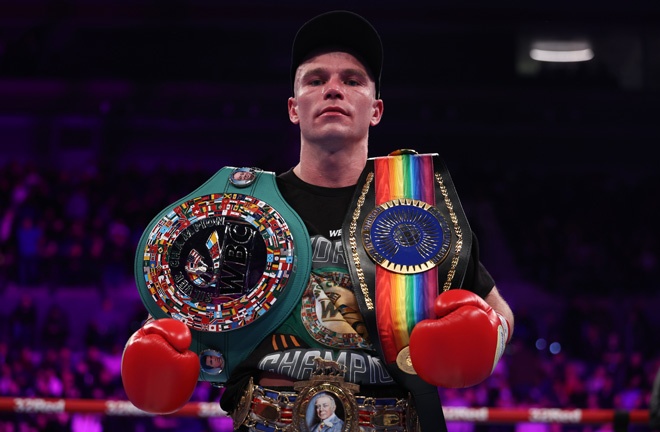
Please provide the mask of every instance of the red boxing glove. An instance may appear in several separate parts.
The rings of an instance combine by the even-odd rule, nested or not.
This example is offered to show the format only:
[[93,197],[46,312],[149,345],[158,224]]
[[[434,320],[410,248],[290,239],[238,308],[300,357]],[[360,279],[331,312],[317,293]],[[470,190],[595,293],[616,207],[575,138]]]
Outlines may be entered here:
[[500,358],[509,339],[509,325],[505,318],[496,312],[482,299],[472,292],[462,289],[451,289],[436,297],[435,312],[439,319],[429,319],[419,322],[412,331],[409,344],[410,356],[414,369],[423,380],[436,386],[450,388],[462,388],[476,385],[490,376]]
[[190,329],[183,323],[170,317],[149,322],[131,336],[126,345],[122,356],[121,373],[123,385],[129,400],[139,409],[154,414],[169,414],[177,411],[187,403],[197,385],[201,364],[198,356],[188,349],[192,340]]

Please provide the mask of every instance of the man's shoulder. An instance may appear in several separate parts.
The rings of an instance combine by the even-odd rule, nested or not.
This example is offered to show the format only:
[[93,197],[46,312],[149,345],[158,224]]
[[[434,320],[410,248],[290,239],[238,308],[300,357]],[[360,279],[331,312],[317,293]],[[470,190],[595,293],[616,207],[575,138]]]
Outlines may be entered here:
[[338,425],[343,426],[344,422],[342,419],[337,416],[335,416],[333,420],[332,418],[333,425]]

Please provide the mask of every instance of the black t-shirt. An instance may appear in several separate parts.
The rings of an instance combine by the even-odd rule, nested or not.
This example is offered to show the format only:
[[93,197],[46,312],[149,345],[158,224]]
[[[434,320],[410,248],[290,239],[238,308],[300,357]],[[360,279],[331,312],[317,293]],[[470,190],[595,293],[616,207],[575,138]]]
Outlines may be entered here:
[[[328,188],[311,185],[304,182],[295,175],[291,169],[277,177],[277,183],[281,193],[285,199],[301,217],[309,232],[312,237],[320,235],[330,239],[341,237],[341,228],[352,199],[355,190],[355,186],[340,188]],[[477,236],[472,232],[472,245],[470,259],[464,279],[463,288],[474,292],[484,299],[495,284],[493,278],[479,260],[479,246]]]
[[[302,219],[309,233],[312,247],[312,270],[309,283],[299,303],[292,313],[274,334],[266,338],[242,364],[235,368],[229,380],[221,402],[222,408],[231,413],[240,396],[242,389],[249,378],[265,371],[285,375],[296,381],[308,379],[313,369],[313,358],[318,356],[340,362],[348,369],[346,380],[360,384],[362,395],[369,388],[373,394],[403,395],[373,348],[355,298],[341,239],[341,230],[356,187],[327,188],[306,184],[290,170],[277,176],[278,187],[283,197]],[[488,294],[494,285],[493,279],[480,262],[477,239],[473,236],[471,254],[463,286],[483,298]]]
[[337,188],[330,188],[311,185],[301,180],[290,170],[277,177],[278,188],[285,199],[302,219],[312,237],[320,235],[329,239],[340,237],[340,230],[353,196],[356,186]]

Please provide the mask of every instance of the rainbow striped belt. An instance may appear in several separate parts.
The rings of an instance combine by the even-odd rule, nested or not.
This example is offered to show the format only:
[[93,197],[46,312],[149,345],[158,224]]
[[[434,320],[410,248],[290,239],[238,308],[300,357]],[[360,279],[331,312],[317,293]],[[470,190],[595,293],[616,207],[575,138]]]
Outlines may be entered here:
[[409,335],[416,323],[434,317],[433,304],[440,291],[461,284],[468,257],[470,229],[448,173],[436,154],[423,154],[402,150],[386,156],[371,159],[361,179],[348,231],[353,281],[361,287],[358,291],[364,311],[375,316],[380,349],[387,364],[396,363],[399,369],[414,375],[408,352]]

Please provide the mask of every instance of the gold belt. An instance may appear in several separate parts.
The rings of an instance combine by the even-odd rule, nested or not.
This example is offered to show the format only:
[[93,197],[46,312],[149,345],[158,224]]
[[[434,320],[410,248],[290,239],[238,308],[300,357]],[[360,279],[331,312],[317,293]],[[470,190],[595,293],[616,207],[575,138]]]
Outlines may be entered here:
[[[301,392],[295,391],[282,391],[266,388],[254,384],[251,379],[235,411],[231,413],[235,429],[242,425],[247,427],[251,431],[263,431],[272,432],[301,430],[293,420],[299,415],[296,411],[296,402]],[[350,414],[356,421],[360,432],[395,432],[416,431],[417,416],[414,410],[414,405],[409,397],[405,399],[401,398],[375,397],[355,395],[355,412]]]

